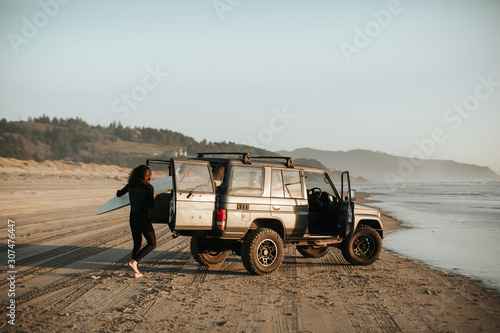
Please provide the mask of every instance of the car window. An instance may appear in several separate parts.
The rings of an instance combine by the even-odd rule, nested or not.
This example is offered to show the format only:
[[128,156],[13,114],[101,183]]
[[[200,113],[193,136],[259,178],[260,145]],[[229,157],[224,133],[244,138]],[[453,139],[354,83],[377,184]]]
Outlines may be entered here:
[[231,171],[231,176],[228,194],[233,195],[244,195],[257,196],[261,195],[263,190],[264,170],[262,167],[234,166]]
[[284,190],[286,198],[287,197],[298,198],[302,198],[303,196],[302,188],[301,184],[300,173],[299,171],[291,170],[283,170],[283,179],[285,191]]
[[335,192],[329,182],[325,173],[313,172],[305,172],[306,179],[305,177],[305,179],[307,191],[315,187],[319,187],[322,191],[332,193],[330,194],[335,194]]
[[180,162],[176,162],[175,166],[176,178],[176,190],[179,191],[207,192],[214,192],[213,184],[209,169],[207,165],[194,163]]
[[272,174],[272,183],[271,196],[274,197],[279,197],[283,198],[284,196],[283,179],[281,170],[277,169],[273,169]]

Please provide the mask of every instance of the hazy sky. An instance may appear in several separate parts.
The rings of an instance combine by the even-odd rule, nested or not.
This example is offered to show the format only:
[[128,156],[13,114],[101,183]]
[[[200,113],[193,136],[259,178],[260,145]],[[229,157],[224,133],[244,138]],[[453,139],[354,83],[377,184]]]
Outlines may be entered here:
[[125,125],[165,128],[181,132],[198,140],[227,141],[254,145],[274,150],[308,147],[329,150],[369,149],[398,155],[452,160],[488,166],[500,173],[500,20],[500,1],[473,0],[427,1],[270,0],[84,1],[74,0],[0,1],[0,117],[15,120],[47,114],[51,117],[80,117],[93,125],[118,121]]

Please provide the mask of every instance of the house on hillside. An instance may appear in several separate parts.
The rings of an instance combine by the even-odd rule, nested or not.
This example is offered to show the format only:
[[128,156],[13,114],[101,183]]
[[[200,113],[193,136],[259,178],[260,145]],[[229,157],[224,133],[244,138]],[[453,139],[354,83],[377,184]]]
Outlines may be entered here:
[[187,151],[181,148],[177,150],[171,150],[164,152],[164,154],[163,155],[168,158],[183,157],[187,157]]

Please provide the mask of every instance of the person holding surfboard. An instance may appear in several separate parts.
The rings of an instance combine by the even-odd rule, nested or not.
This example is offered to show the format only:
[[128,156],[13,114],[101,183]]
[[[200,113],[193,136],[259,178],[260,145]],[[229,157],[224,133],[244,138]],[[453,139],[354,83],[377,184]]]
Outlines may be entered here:
[[[131,210],[130,211],[130,224],[133,241],[132,259],[128,264],[134,271],[135,278],[143,277],[138,268],[138,263],[141,259],[152,251],[156,246],[156,238],[154,229],[148,217],[148,208],[153,208],[155,203],[154,200],[154,187],[150,184],[151,178],[151,169],[146,165],[140,165],[132,170],[129,176],[127,185],[122,189],[117,191],[117,198],[129,193]],[[143,235],[148,243],[141,249],[142,240]]]

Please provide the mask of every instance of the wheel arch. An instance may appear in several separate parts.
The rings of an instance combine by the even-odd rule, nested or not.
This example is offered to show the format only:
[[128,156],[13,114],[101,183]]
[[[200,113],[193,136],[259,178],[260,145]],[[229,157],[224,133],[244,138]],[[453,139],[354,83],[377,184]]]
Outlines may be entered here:
[[373,219],[362,219],[357,223],[356,228],[357,230],[361,225],[365,225],[371,227],[377,231],[382,239],[385,237],[383,229],[382,224],[380,221]]
[[280,236],[282,240],[285,238],[285,229],[282,222],[280,220],[274,219],[257,219],[252,222],[252,223],[249,229],[252,230],[262,228],[268,228],[274,230]]

